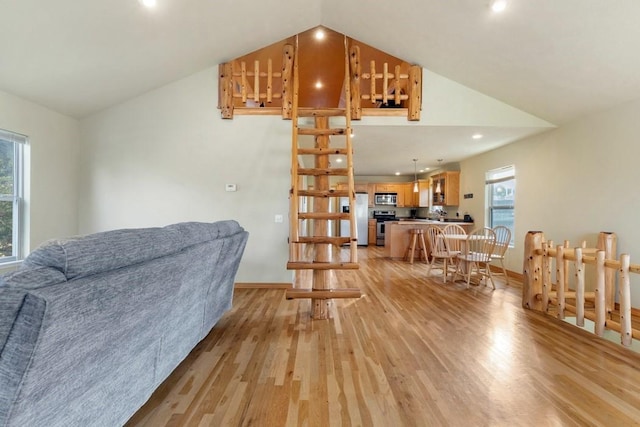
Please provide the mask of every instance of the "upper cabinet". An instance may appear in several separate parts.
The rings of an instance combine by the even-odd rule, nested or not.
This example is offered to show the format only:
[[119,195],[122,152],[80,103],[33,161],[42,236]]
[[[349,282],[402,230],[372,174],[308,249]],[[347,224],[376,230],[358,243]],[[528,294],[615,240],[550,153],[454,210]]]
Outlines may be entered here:
[[424,180],[420,179],[418,182],[419,187],[419,191],[416,196],[416,207],[429,207],[429,195],[430,191],[429,180]]
[[434,206],[459,206],[459,171],[446,171],[431,177],[432,182],[431,185],[433,197],[432,198]]

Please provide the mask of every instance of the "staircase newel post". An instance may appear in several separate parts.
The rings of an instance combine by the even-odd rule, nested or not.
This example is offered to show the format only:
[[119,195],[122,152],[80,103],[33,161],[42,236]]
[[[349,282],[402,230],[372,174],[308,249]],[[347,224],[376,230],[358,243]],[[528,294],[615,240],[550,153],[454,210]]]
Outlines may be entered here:
[[541,310],[542,306],[541,302],[535,296],[542,294],[542,243],[544,239],[544,234],[540,231],[529,231],[525,237],[524,246],[523,284],[522,307],[530,309]]

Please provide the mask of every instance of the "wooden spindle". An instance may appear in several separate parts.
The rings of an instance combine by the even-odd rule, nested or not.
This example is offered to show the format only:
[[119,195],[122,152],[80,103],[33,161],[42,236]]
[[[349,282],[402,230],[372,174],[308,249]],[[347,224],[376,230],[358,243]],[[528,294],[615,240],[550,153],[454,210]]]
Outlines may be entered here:
[[241,95],[243,104],[246,104],[247,98],[247,85],[248,87],[247,79],[247,75],[246,64],[243,60],[241,63]]
[[604,331],[606,319],[606,306],[605,295],[606,291],[605,280],[605,251],[601,250],[596,253],[596,276],[595,299],[595,334],[601,337],[604,335]]
[[547,242],[542,242],[542,249],[543,253],[542,258],[542,311],[546,313],[548,311],[549,297],[550,292],[551,288],[551,261],[549,257],[548,250]]
[[371,60],[370,63],[370,95],[371,103],[374,104],[376,103],[376,82],[375,65],[375,61]]
[[582,247],[575,248],[575,257],[576,259],[574,263],[575,268],[576,284],[576,325],[582,327],[584,326],[584,315],[585,295],[584,264],[582,256]]
[[564,319],[565,301],[565,289],[563,285],[565,282],[565,274],[566,270],[565,264],[567,263],[564,259],[564,246],[558,245],[556,249],[556,272],[557,294],[557,317],[560,319]]
[[[616,249],[617,237],[615,233],[611,232],[599,232],[596,248],[605,251],[605,259],[616,259]],[[607,269],[605,275],[605,292],[606,310],[609,315],[615,310],[615,269]]]
[[400,65],[396,65],[395,67],[394,80],[394,102],[396,106],[399,106],[401,102],[401,96],[400,75]]
[[[564,272],[564,277],[563,275],[564,281],[563,280],[564,289],[565,291],[569,291],[569,261],[565,259],[563,262]],[[565,239],[564,244],[564,249],[569,249],[570,247],[570,241]]]
[[388,82],[389,78],[388,71],[388,63],[386,62],[384,63],[383,64],[383,78],[382,99],[382,103],[386,105],[388,101]]
[[255,59],[254,64],[254,93],[253,97],[254,101],[255,102],[259,104],[260,102],[259,81],[260,76],[259,69],[259,61]]
[[267,69],[267,88],[266,99],[267,103],[271,103],[272,101],[273,76],[272,58],[268,58]]
[[620,311],[621,335],[621,341],[624,346],[631,346],[632,341],[631,303],[629,269],[630,261],[630,254],[622,254],[620,258],[621,266],[619,270],[619,289]]

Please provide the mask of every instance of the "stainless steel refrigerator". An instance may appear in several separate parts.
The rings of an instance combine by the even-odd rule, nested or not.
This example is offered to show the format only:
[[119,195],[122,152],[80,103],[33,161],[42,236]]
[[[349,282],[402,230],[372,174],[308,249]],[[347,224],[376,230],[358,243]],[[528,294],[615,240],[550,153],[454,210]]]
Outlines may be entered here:
[[[356,229],[357,233],[357,245],[368,245],[368,193],[356,193],[355,204]],[[347,220],[340,220],[340,237],[350,237],[350,222]],[[349,199],[346,197],[341,197],[339,203],[339,212],[349,212]]]

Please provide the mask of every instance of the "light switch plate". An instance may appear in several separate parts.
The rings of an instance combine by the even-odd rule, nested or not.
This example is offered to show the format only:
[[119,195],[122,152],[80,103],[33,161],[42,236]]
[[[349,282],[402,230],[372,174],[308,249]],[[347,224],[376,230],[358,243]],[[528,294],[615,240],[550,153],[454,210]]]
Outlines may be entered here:
[[229,192],[233,192],[237,191],[237,189],[236,184],[226,184],[225,187],[225,191]]

